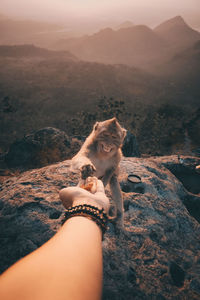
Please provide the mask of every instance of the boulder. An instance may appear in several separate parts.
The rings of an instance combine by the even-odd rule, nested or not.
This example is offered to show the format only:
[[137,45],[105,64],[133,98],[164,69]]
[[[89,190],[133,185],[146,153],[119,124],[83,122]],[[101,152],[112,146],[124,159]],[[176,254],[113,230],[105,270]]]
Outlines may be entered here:
[[[103,240],[104,271],[103,300],[120,299],[120,300],[135,299],[140,300],[145,299],[200,299],[200,187],[200,174],[195,171],[195,167],[200,165],[200,158],[192,157],[185,157],[170,156],[166,157],[136,158],[124,158],[120,165],[119,179],[124,199],[125,217],[124,221],[125,230],[117,233],[114,226],[111,222]],[[60,227],[63,219],[64,211],[58,196],[58,192],[61,188],[77,184],[79,175],[70,172],[70,160],[30,171],[26,171],[18,176],[13,176],[3,182],[0,186],[0,207],[1,211],[0,230],[1,245],[0,250],[0,271],[3,271],[19,259],[37,248],[54,235]]]
[[125,136],[124,142],[122,148],[122,152],[125,157],[140,157],[140,153],[138,145],[136,138],[131,132],[127,131],[126,138]]
[[26,136],[21,140],[16,141],[11,145],[9,150],[5,157],[5,162],[9,168],[22,168],[26,169],[44,166],[52,163],[66,159],[71,157],[71,152],[72,152],[70,140],[66,133],[60,130],[55,128],[48,127],[40,130],[32,134]]

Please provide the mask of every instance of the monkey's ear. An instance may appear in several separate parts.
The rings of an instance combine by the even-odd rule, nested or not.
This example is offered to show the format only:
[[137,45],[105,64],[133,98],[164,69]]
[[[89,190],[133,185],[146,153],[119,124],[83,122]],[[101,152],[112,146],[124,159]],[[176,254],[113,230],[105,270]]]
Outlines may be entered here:
[[97,128],[98,130],[99,122],[96,122],[93,128],[96,132]]
[[113,118],[110,120],[112,124],[116,125],[117,120],[115,116],[114,118]]
[[122,142],[123,142],[126,136],[127,132],[127,130],[123,128],[122,131]]

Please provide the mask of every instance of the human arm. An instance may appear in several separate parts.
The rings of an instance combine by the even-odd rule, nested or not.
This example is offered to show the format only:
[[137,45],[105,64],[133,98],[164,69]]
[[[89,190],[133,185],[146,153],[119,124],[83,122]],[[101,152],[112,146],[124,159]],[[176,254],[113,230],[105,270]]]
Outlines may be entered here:
[[[27,300],[38,299],[59,300],[63,299],[76,300],[90,300],[101,299],[102,279],[102,247],[101,242],[102,238],[102,234],[100,229],[95,222],[84,217],[76,216],[66,221],[56,235],[41,247],[18,262],[6,271],[0,278],[0,299],[4,299],[9,300],[14,299]],[[96,181],[96,192],[92,194],[89,192],[78,187],[73,187],[61,190],[60,195],[61,199],[66,207],[70,205],[76,205],[89,202],[99,208],[103,206],[105,210],[108,210],[109,202],[105,195],[103,185],[101,181]]]

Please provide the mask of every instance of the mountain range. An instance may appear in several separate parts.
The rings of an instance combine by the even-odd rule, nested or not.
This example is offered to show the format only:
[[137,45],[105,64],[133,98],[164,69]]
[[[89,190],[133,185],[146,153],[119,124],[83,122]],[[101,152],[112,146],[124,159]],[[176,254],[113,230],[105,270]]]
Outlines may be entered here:
[[0,57],[15,58],[29,58],[34,59],[32,58],[51,59],[56,58],[60,60],[62,59],[65,60],[77,60],[77,58],[68,51],[55,51],[43,48],[37,47],[33,45],[16,45],[12,46],[4,45],[0,45]]
[[[124,122],[124,127],[133,132],[137,135],[142,153],[164,154],[175,153],[189,140],[195,149],[199,149],[200,132],[199,109],[200,90],[199,86],[200,68],[200,34],[188,26],[181,17],[176,17],[152,29],[144,25],[125,26],[117,30],[106,28],[90,36],[83,36],[77,39],[67,39],[63,41],[62,48],[60,43],[56,43],[56,50],[47,49],[31,45],[0,45],[0,153],[6,151],[12,142],[26,134],[44,127],[51,126],[64,130],[70,135],[87,135],[94,121],[109,118],[115,115]],[[177,38],[173,36],[176,30]]]
[[91,35],[82,36],[78,38],[70,37],[69,27],[61,25],[42,22],[38,22],[29,20],[15,20],[0,14],[0,45],[17,45],[32,44],[44,48],[61,51],[69,51],[79,59],[91,62],[97,62],[109,64],[125,64],[149,71],[153,71],[169,61],[176,55],[183,50],[191,48],[196,41],[200,40],[200,33],[189,26],[180,15],[164,22],[153,29],[145,25],[135,25],[130,21],[126,21],[112,28],[105,28]]
[[108,28],[103,29],[92,35],[79,38],[74,38],[62,40],[55,45],[56,49],[68,50],[81,59],[89,61],[95,61],[103,63],[120,64],[125,64],[138,67],[143,68],[148,70],[164,61],[168,60],[177,53],[182,50],[190,47],[200,39],[200,33],[191,28],[180,16],[178,16],[162,23],[154,29],[152,29],[144,25],[135,25],[115,30]]

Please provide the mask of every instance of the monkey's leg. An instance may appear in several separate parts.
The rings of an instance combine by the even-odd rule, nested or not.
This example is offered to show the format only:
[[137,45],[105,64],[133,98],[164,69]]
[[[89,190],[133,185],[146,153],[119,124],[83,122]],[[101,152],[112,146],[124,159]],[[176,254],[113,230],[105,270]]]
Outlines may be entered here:
[[112,177],[115,170],[115,168],[111,168],[107,170],[104,175],[102,179],[102,181],[104,185],[104,188],[108,183],[109,182],[110,182],[111,177]]
[[124,227],[124,215],[123,200],[121,191],[117,176],[118,175],[114,174],[113,175],[110,180],[110,188],[113,200],[115,201],[117,209],[117,224],[121,226],[122,227]]

